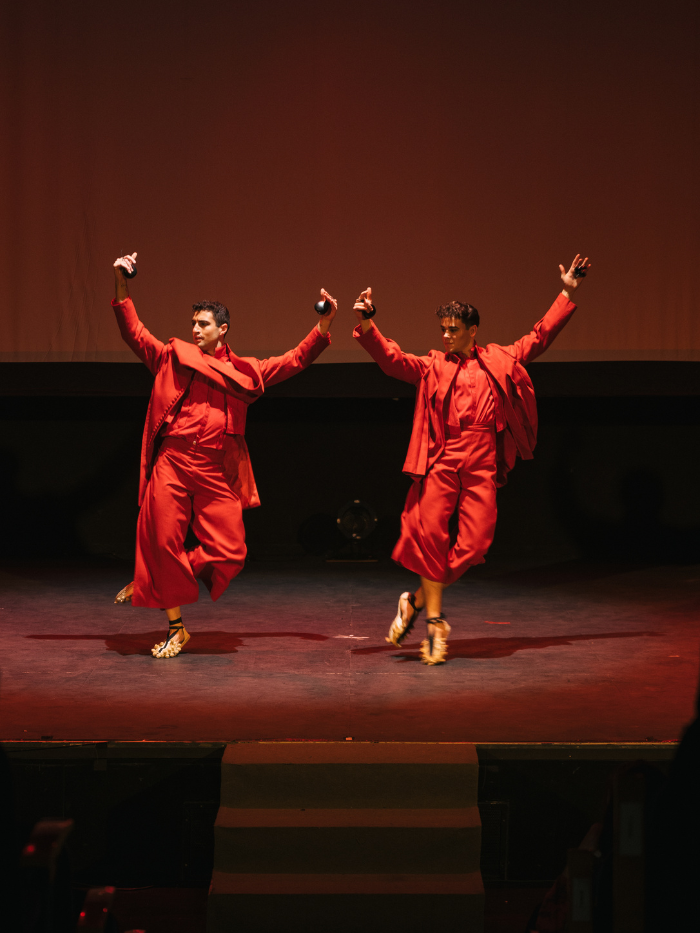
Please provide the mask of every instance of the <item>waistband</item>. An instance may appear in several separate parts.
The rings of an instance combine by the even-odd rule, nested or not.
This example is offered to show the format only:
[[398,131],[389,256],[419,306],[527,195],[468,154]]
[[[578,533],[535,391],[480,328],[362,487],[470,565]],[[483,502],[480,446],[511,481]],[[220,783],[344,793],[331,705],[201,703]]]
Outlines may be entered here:
[[458,437],[466,431],[491,432],[495,433],[496,427],[495,422],[476,424],[469,423],[466,420],[460,419],[459,427],[447,424],[445,426],[445,438],[452,438]]
[[197,443],[176,435],[164,437],[159,450],[171,449],[194,455],[201,456],[216,463],[223,463],[225,455],[225,450],[216,448],[200,446]]

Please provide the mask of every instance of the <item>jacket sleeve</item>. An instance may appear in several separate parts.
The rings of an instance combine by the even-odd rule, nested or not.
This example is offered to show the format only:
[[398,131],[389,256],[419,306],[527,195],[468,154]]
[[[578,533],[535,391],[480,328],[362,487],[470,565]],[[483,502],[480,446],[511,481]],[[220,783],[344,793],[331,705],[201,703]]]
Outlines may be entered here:
[[566,298],[563,294],[559,294],[553,304],[541,320],[536,323],[530,333],[521,338],[511,345],[501,348],[523,364],[529,363],[545,352],[569,320],[577,306]]
[[403,352],[396,342],[383,336],[374,323],[364,334],[359,323],[353,331],[353,336],[378,364],[384,373],[391,377],[417,385],[421,380],[430,363],[429,357],[420,357]]
[[112,305],[122,337],[126,343],[148,368],[154,376],[160,367],[163,356],[165,345],[151,334],[138,318],[132,299],[128,298],[121,302],[113,300]]
[[297,347],[281,356],[268,358],[260,361],[260,371],[265,386],[275,384],[283,381],[311,365],[331,342],[330,333],[321,334],[317,325],[312,330]]

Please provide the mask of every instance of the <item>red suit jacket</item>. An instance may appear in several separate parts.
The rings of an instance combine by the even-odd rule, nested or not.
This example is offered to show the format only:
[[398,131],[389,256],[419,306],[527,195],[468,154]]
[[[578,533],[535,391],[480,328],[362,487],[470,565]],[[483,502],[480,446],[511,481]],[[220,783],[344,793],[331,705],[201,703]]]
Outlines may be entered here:
[[144,428],[141,459],[139,506],[143,500],[157,450],[157,440],[160,429],[173,417],[177,403],[187,390],[195,371],[202,373],[227,393],[228,422],[232,427],[232,434],[227,436],[225,444],[224,471],[228,483],[241,500],[243,508],[257,507],[260,502],[244,437],[247,406],[262,395],[266,386],[281,382],[310,365],[331,342],[329,334],[322,335],[316,326],[299,345],[282,356],[261,360],[249,357],[239,357],[229,351],[233,367],[202,352],[197,346],[173,337],[166,345],[150,333],[138,318],[133,302],[128,298],[122,302],[112,301],[121,334],[126,343],[147,366],[155,378]]
[[[518,455],[524,459],[532,459],[537,436],[537,413],[533,386],[524,366],[543,353],[569,320],[577,306],[560,294],[549,310],[528,335],[507,347],[494,344],[476,348],[479,361],[488,376],[496,407],[497,453],[497,485],[504,485]],[[433,350],[426,356],[420,357],[402,352],[395,342],[383,336],[374,325],[364,335],[359,324],[353,334],[387,375],[415,384],[417,388],[412,435],[403,471],[416,479],[425,476],[445,448],[445,418],[449,416],[450,406],[445,404],[458,369],[458,357]]]

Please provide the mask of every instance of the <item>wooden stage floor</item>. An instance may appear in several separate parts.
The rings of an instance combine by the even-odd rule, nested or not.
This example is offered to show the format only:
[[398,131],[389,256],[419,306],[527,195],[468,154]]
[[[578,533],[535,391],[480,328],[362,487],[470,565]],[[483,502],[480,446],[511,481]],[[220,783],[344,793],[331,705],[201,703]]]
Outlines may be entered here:
[[418,663],[422,622],[399,650],[383,640],[401,591],[411,585],[411,575],[391,564],[328,564],[317,560],[249,564],[217,605],[203,592],[200,602],[184,611],[192,640],[179,658],[156,661],[149,650],[162,637],[163,613],[112,604],[113,596],[129,580],[127,564],[13,564],[0,571],[2,651],[0,658],[0,741],[223,741],[273,739],[420,741],[467,741],[476,743],[561,742],[632,742],[676,740],[692,715],[698,680],[700,566],[598,565],[575,562],[529,568],[486,565],[470,573],[446,593],[445,607],[452,629],[448,664],[430,669]]

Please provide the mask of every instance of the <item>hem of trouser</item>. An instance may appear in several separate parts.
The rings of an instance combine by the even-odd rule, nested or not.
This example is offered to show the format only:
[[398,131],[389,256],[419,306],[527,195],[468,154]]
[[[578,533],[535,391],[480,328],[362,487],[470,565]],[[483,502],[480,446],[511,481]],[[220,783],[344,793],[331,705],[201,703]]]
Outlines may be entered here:
[[410,560],[403,557],[397,557],[392,554],[392,560],[399,565],[411,572],[416,574],[421,577],[438,582],[447,584],[449,581],[442,579],[436,579],[428,573],[425,567],[421,567],[418,563],[414,564]]
[[[231,577],[223,583],[219,582],[213,582],[210,589],[207,581],[203,581],[212,600],[216,602],[226,591],[231,582],[235,579],[244,567],[244,563],[242,563]],[[143,595],[135,588],[131,603],[134,607],[149,608],[163,608],[160,602],[156,601],[153,597]],[[198,602],[200,593],[198,586],[197,589],[197,594],[194,598],[184,597],[177,599],[177,597],[171,597],[172,601],[171,606],[188,605]],[[195,576],[195,580],[199,578],[199,574]]]
[[162,602],[146,597],[138,597],[135,592],[130,603],[137,608],[155,608],[160,609],[193,604],[199,601],[199,592],[195,599],[189,598],[182,598],[178,599],[177,596],[172,597],[168,606],[164,606]]
[[454,583],[472,567],[485,563],[485,557],[478,561],[461,566],[458,570],[452,570],[449,568],[438,578],[430,574],[426,569],[418,564],[413,564],[409,558],[397,557],[392,554],[392,560],[399,565],[413,573],[425,578],[448,586]]

